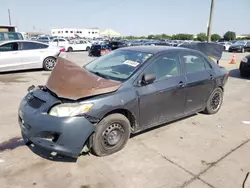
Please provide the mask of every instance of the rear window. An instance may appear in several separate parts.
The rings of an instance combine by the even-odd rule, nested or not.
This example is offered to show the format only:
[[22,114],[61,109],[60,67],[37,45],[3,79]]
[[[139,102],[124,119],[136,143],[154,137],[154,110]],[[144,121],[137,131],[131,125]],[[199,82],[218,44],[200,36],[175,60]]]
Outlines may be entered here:
[[101,47],[101,45],[94,45],[90,48],[95,49],[100,49]]
[[24,39],[21,33],[13,32],[0,32],[0,41],[13,40],[22,40]]

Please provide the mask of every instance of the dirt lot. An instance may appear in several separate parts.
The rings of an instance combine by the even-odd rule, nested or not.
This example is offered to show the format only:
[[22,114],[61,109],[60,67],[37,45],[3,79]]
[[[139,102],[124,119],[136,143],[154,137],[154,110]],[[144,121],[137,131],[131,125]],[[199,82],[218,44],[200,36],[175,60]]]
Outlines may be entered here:
[[[44,187],[51,188],[131,188],[207,188],[211,187],[222,188],[240,188],[246,175],[250,170],[250,124],[246,124],[241,121],[250,121],[250,80],[240,78],[238,70],[239,62],[244,54],[236,54],[237,64],[228,64],[232,54],[225,53],[220,64],[230,70],[231,76],[227,84],[222,108],[218,114],[211,116],[200,114],[169,124],[136,136],[130,139],[126,148],[120,152],[111,156],[100,158],[90,155],[80,156],[77,161],[64,157],[49,158],[47,153],[35,148],[24,146],[17,121],[17,111],[20,101],[25,94],[28,86],[46,83],[47,76],[51,73],[42,71],[27,71],[4,74],[0,74],[0,98],[1,110],[0,117],[1,121],[0,142],[0,188],[29,188],[33,187],[40,188]],[[82,65],[91,59],[85,53],[71,53],[67,57]]]

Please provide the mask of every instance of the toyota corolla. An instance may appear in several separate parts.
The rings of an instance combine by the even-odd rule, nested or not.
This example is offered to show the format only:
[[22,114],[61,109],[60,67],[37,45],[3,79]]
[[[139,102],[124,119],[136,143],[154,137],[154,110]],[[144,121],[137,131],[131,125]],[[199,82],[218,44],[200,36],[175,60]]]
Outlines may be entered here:
[[60,57],[46,84],[28,89],[28,93],[21,102],[19,109],[19,122],[24,140],[28,143],[32,143],[49,151],[72,157],[78,157],[83,148],[89,148],[96,156],[104,156],[112,154],[122,149],[126,144],[131,135],[146,129],[191,115],[200,112],[211,114],[217,113],[222,105],[224,88],[228,78],[228,72],[213,61],[200,51],[186,48],[151,46],[139,46],[122,48],[111,52],[89,63],[82,68],[73,63]]

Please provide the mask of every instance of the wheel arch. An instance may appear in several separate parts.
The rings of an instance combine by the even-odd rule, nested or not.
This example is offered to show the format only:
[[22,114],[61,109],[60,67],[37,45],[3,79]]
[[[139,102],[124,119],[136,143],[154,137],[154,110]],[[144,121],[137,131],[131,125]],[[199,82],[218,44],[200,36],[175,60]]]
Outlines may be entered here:
[[224,87],[220,85],[217,87],[220,88],[224,93]]
[[73,52],[74,50],[72,46],[68,46],[67,51],[71,48],[72,50]]
[[109,115],[117,113],[120,114],[124,115],[129,121],[131,126],[132,132],[134,132],[138,124],[137,125],[137,121],[134,114],[130,111],[126,109],[120,108],[119,109],[115,109],[110,111],[104,115],[102,119],[108,116]]

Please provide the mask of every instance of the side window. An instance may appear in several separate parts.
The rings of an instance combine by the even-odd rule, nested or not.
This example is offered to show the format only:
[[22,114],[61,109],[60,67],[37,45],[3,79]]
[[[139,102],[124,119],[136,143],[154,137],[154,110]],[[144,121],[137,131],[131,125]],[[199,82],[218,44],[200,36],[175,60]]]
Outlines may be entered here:
[[30,42],[23,42],[22,45],[23,43],[22,50],[31,50],[40,49],[47,48],[47,45],[41,44]]
[[80,44],[86,44],[86,41],[80,41]]
[[176,53],[171,53],[163,55],[155,60],[148,66],[144,72],[145,73],[154,73],[156,76],[156,80],[167,78],[175,77],[180,75],[180,66],[179,55]]
[[250,42],[247,42],[246,46],[250,47]]
[[58,42],[58,39],[53,39],[53,42]]
[[17,33],[17,40],[23,40],[23,36],[19,33]]
[[18,49],[18,43],[8,43],[6,44],[5,44],[1,46],[0,47],[0,52],[15,51],[19,50]]
[[205,58],[198,54],[190,53],[191,54],[186,54],[182,56],[182,58],[184,65],[184,69],[185,73],[192,73],[204,71],[208,69],[211,69],[211,66],[206,62]]

